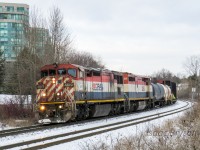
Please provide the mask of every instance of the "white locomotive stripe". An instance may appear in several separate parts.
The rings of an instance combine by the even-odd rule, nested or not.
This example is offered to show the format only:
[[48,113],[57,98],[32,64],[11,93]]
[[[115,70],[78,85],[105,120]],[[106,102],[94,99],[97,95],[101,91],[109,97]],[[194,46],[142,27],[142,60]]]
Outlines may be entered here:
[[52,101],[54,94],[52,94],[48,99],[48,101]]
[[[42,96],[42,93],[43,89],[37,89],[37,100],[40,100]],[[43,84],[45,85],[47,81],[49,78],[50,77],[46,77],[43,81],[43,78],[38,81],[37,83],[40,83],[42,81]],[[45,88],[46,90],[46,87]]]
[[49,77],[46,77],[44,81],[43,82],[45,85],[46,83],[49,79]]
[[58,93],[62,88],[63,90],[64,85],[63,87],[63,84],[59,84],[61,85],[56,89],[56,93]]
[[[111,88],[111,86],[110,82],[96,82],[86,81],[85,84],[86,87],[80,88],[79,87],[83,86],[83,81],[79,81],[81,80],[75,82],[78,84],[76,84],[77,90],[75,91],[81,91],[81,89],[86,89],[86,92],[112,92],[117,91],[117,87],[120,87],[121,88],[121,92],[126,91],[128,92],[128,89],[131,89],[135,91],[137,90],[138,91],[142,91],[142,86],[143,86],[143,89],[147,89],[147,86],[146,85],[142,85],[138,85],[136,89],[136,85],[118,84],[115,83]],[[101,86],[101,88],[99,87],[99,89],[94,87],[96,86]],[[128,86],[132,86],[133,87],[128,87]],[[125,89],[127,90],[124,90]]]
[[73,97],[73,93],[74,91],[72,87],[69,91],[69,94],[71,95],[71,99]]
[[[63,92],[66,100],[68,97],[69,100],[73,100],[74,95],[72,94],[70,94],[73,93],[74,89],[72,87],[70,90],[69,86],[68,88],[64,87],[64,84],[63,86],[63,90],[64,88]],[[69,78],[65,78],[64,83],[70,80],[69,79]],[[71,93],[69,92],[71,91]],[[72,80],[72,82],[73,82],[73,81]]]
[[72,95],[73,91],[73,88],[66,90],[69,92],[66,93],[70,101],[74,100],[73,97],[73,93]]
[[62,75],[58,80],[62,80],[63,79]]
[[55,84],[52,84],[51,88],[47,91],[47,95],[49,95],[54,89],[55,88]]
[[45,88],[46,90],[53,84],[52,81],[51,82],[50,80]]
[[141,85],[129,84],[125,84],[124,86],[126,90],[124,91],[127,92],[148,92],[148,90],[151,92],[153,91],[151,84],[148,89],[148,86],[149,85]]
[[[117,84],[111,88],[113,88],[114,89],[109,88],[112,86],[110,86],[110,82],[98,82],[86,81],[85,83],[87,93],[88,92],[112,92],[117,91],[117,87],[121,87],[121,92],[149,92],[153,92],[153,89],[151,85],[147,86],[149,85],[142,85],[138,84],[140,85],[134,84],[125,84],[123,85]],[[79,87],[83,86],[83,81],[78,80],[77,82],[76,80],[77,86],[76,84],[77,90],[75,91],[81,91],[81,87],[80,89]],[[95,87],[95,83],[98,87],[98,85],[101,85],[103,89],[99,88],[100,89],[96,88],[98,89],[93,89],[93,84]]]
[[[63,90],[64,88],[63,92],[65,97],[63,98],[67,99],[67,88],[64,87]],[[65,78],[64,83],[69,79],[67,78]]]
[[59,85],[57,89],[56,88],[56,93],[60,91],[62,88],[63,90],[64,83],[62,82],[62,78],[64,77],[60,77],[59,80],[61,80],[61,84],[57,84]]
[[39,89],[37,91],[37,99],[35,100],[39,100],[41,97],[41,93],[42,95],[41,91],[43,90]]

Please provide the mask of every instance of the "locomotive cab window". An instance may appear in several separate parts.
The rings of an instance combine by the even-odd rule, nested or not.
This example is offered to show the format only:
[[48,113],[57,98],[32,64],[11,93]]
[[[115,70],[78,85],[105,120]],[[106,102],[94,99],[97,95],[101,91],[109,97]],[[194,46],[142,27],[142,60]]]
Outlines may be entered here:
[[100,72],[97,72],[93,71],[93,76],[100,76]]
[[57,71],[58,75],[66,75],[66,69],[58,69]]
[[122,76],[114,75],[114,79],[118,80],[117,81],[117,84],[123,84],[123,77]]
[[133,77],[129,77],[129,81],[133,82],[134,80],[135,82],[135,78]]
[[41,70],[41,78],[47,76],[48,76],[48,71],[47,70],[43,70],[42,72]]
[[87,77],[92,77],[92,71],[87,70],[89,71],[86,72],[87,74],[86,73]]
[[70,76],[75,77],[76,77],[76,69],[68,69],[67,72]]
[[56,75],[56,70],[52,69],[49,69],[49,75],[52,76]]

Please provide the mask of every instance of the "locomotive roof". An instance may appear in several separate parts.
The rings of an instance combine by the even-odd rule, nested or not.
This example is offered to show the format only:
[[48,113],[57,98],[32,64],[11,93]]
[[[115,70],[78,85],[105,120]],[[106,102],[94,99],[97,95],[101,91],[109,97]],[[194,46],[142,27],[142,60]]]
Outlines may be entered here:
[[103,72],[112,73],[116,75],[120,75],[121,76],[125,73],[126,73],[131,76],[145,78],[151,78],[147,76],[138,75],[126,72],[115,71],[107,69],[97,68],[89,67],[85,67],[80,65],[74,64],[59,64],[56,63],[52,64],[46,65],[41,68],[41,70],[51,68],[55,68],[55,65],[60,66],[71,66],[71,67],[73,66],[80,69],[82,71],[86,70],[91,71]]
[[110,73],[113,71],[106,69],[99,68],[87,67],[82,66],[75,64],[71,64],[77,67],[81,70],[83,69],[91,71],[104,72],[110,72]]

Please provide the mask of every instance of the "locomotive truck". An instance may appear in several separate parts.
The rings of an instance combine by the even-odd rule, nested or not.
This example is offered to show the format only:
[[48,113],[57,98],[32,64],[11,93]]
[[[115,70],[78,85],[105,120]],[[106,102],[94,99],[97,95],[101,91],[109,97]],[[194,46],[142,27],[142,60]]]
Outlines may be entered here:
[[126,72],[119,72],[105,69],[86,67],[74,64],[58,64],[54,64],[46,65],[41,68],[41,79],[36,84],[37,91],[36,102],[36,116],[40,124],[66,122],[74,120],[80,120],[92,117],[97,117],[124,113],[153,108],[156,106],[161,106],[174,103],[176,100],[176,85],[174,82],[161,80],[151,80],[151,77],[137,75]]

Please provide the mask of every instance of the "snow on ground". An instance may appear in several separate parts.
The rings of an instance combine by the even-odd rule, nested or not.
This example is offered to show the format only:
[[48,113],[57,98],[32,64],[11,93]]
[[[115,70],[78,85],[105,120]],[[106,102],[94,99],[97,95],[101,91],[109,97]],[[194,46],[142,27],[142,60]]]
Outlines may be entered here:
[[7,124],[0,122],[0,131],[5,130],[16,128],[17,127],[12,127],[7,125]]
[[11,95],[0,94],[0,104],[4,104],[10,100],[11,99],[13,99],[13,96]]
[[[120,139],[125,138],[132,136],[136,136],[140,134],[141,133],[146,133],[148,136],[147,129],[153,129],[153,127],[162,126],[167,120],[171,120],[175,118],[180,117],[185,114],[183,113],[185,112],[181,112],[176,114],[175,114],[158,119],[143,123],[142,123],[124,128],[123,128],[98,135],[78,140],[64,144],[62,144],[46,148],[46,150],[61,149],[65,149],[67,150],[69,146],[70,148],[70,150],[88,149],[90,147],[94,146],[98,147],[98,144],[106,143],[107,145],[114,146]],[[160,112],[161,112],[164,110],[154,110],[148,113],[150,114],[147,115],[154,114]],[[177,101],[179,102],[175,104],[174,108],[179,105],[179,107],[184,103],[180,101]],[[169,110],[171,110],[173,106],[172,107],[164,108],[165,109],[164,111]],[[143,113],[138,115],[145,116],[147,112]],[[129,117],[132,118],[132,117],[133,116]]]
[[[139,118],[143,116],[147,116],[152,114],[156,114],[162,112],[179,108],[186,105],[186,103],[182,101],[177,101],[177,103],[171,106],[168,106],[164,108],[151,110],[152,111],[141,112],[124,116],[120,116],[115,118],[108,119],[104,119],[97,121],[80,124],[73,125],[59,128],[33,132],[19,135],[0,138],[0,145],[8,145],[8,144],[31,140],[34,139],[42,138],[50,136],[79,130],[99,126],[106,124],[109,124],[121,121],[130,120],[130,119]],[[172,119],[176,117],[180,117],[184,113],[182,112],[177,114],[176,114],[147,122],[132,126],[121,129],[116,130],[105,133],[87,138],[82,139],[67,143],[58,145],[52,147],[46,148],[48,149],[52,149],[52,150],[56,148],[61,149],[67,149],[70,147],[71,150],[76,150],[80,149],[87,148],[88,145],[93,145],[97,143],[104,142],[108,143],[106,144],[116,143],[118,139],[132,135],[136,135],[145,130],[154,126],[160,126],[167,120]]]
[[24,104],[30,104],[31,100],[31,96],[29,95],[12,95],[0,94],[0,104],[16,103],[19,103],[19,99],[22,98],[24,100]]

